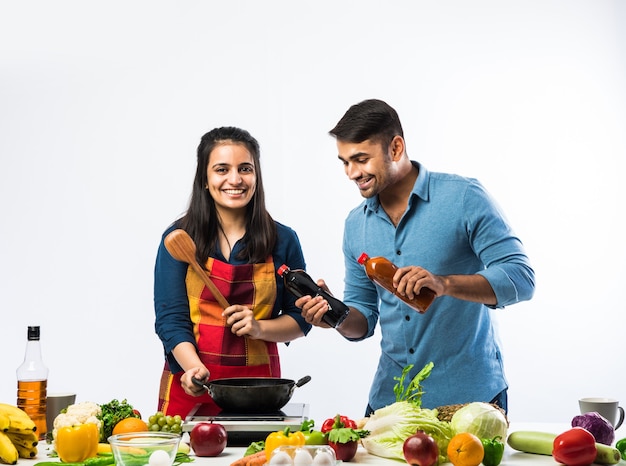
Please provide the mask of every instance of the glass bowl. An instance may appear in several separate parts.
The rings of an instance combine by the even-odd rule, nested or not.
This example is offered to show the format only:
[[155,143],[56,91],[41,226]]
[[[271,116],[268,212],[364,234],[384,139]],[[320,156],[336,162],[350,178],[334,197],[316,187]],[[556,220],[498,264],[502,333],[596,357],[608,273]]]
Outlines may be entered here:
[[180,434],[164,432],[139,432],[135,433],[128,433],[113,435],[108,438],[115,460],[115,466],[136,466],[140,465],[159,466],[172,466],[176,456],[181,436]]

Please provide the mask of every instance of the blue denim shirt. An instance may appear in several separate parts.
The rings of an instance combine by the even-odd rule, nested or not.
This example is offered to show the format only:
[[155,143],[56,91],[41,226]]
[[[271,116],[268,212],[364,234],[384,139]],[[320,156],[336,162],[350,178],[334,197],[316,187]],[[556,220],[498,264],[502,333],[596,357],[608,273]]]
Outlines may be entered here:
[[431,408],[444,405],[477,401],[490,401],[507,386],[501,356],[488,306],[445,296],[436,299],[425,314],[419,314],[392,294],[370,281],[357,260],[363,251],[371,257],[384,256],[399,266],[418,265],[437,275],[462,274],[481,274],[488,280],[496,295],[498,308],[531,298],[534,291],[534,274],[520,240],[516,237],[499,208],[477,180],[450,174],[429,172],[420,164],[412,162],[420,171],[410,197],[407,210],[396,228],[375,198],[368,199],[349,213],[345,223],[343,246],[346,273],[345,280],[344,303],[361,311],[368,321],[368,333],[364,338],[372,336],[379,321],[381,332],[381,354],[369,397],[370,407],[377,409],[395,402],[393,387],[404,366],[413,364],[412,377],[431,360],[435,367],[423,386],[422,407]]

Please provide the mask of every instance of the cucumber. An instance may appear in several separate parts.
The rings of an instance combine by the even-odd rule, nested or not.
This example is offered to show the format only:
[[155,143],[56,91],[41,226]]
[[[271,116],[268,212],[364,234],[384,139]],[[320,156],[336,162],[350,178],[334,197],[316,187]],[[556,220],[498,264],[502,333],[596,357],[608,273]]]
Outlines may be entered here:
[[[515,431],[508,435],[507,442],[510,447],[516,450],[528,453],[547,455],[552,455],[553,443],[557,435],[552,433],[529,431]],[[620,452],[615,448],[600,443],[596,443],[597,454],[594,462],[600,464],[616,464],[620,462],[621,456]]]

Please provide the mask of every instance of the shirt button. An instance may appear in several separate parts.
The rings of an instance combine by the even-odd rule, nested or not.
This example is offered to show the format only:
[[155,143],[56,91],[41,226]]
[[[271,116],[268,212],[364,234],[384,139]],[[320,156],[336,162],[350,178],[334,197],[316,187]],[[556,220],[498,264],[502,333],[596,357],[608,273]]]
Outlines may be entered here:
[[409,351],[410,354],[414,354],[415,352],[416,351],[412,348],[410,348]]
[[405,318],[406,321],[410,321],[410,316],[408,315],[406,315]]
[[401,250],[397,250],[396,253],[398,256],[401,255]]

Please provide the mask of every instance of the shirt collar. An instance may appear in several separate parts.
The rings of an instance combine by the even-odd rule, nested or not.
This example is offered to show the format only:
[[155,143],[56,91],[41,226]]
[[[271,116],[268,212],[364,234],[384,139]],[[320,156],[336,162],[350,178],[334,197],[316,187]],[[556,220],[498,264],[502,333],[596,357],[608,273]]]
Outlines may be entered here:
[[[409,201],[409,206],[414,198],[417,197],[427,201],[429,197],[428,187],[429,183],[430,173],[423,165],[416,161],[411,161],[412,165],[418,168],[418,176],[413,187]],[[380,205],[378,194],[375,196],[364,201],[364,211],[369,210],[377,212]]]

